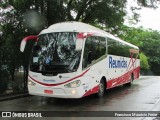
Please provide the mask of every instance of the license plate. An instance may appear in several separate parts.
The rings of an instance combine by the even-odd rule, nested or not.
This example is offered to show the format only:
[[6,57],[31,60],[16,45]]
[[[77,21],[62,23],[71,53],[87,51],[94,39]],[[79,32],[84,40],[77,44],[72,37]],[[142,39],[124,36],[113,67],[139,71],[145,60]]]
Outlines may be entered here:
[[53,90],[44,90],[44,93],[49,94],[53,94]]

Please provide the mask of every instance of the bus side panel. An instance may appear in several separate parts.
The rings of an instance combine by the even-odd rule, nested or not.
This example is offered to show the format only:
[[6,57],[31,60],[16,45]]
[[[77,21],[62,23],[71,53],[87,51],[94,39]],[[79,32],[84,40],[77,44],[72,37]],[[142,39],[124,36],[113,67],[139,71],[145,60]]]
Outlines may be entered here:
[[[108,55],[106,58],[98,62],[90,67],[90,69],[87,74],[90,75],[90,89],[83,95],[85,96],[98,92],[98,86],[100,81],[102,77],[105,77],[106,79],[106,87],[107,89],[115,87],[126,83],[130,82],[131,75],[133,74],[135,79],[139,78],[140,66],[139,62],[141,61],[138,58],[136,61],[133,66],[128,66],[129,64],[130,58],[120,56]],[[122,63],[122,61],[125,62],[121,64],[125,64],[123,66],[117,65],[116,60],[121,60]],[[109,59],[110,57],[110,61]]]
[[106,61],[108,59],[105,58],[96,63],[91,66],[90,69],[87,74],[90,75],[90,89],[83,95],[86,96],[92,94],[97,93],[99,89],[99,85],[100,81],[104,75],[105,78],[107,73],[106,65],[105,67]]
[[[119,85],[120,85],[130,82],[130,78],[132,74],[134,75],[134,79],[135,79],[139,78],[140,66],[139,59],[137,59],[133,64],[133,60],[131,60],[131,58],[124,57],[120,56],[108,55],[107,60],[107,65],[108,75],[106,76],[107,80],[107,89],[115,87]],[[130,61],[132,62],[130,65]]]

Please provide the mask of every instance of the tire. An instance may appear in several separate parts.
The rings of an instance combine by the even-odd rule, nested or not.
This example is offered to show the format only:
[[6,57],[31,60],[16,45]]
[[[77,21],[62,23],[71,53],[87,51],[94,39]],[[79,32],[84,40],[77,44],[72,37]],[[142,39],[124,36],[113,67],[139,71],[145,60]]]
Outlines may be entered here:
[[133,73],[130,78],[130,82],[125,84],[127,86],[132,86],[134,78],[134,77]]
[[100,98],[104,96],[105,88],[105,82],[102,78],[99,85],[99,89],[97,95],[99,98]]

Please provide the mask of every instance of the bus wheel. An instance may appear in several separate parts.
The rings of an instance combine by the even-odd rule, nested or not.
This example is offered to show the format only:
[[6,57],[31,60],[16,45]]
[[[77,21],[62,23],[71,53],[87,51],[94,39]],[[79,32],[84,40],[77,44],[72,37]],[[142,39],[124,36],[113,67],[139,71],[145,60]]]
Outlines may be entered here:
[[97,95],[99,97],[103,97],[105,90],[105,83],[103,79],[101,79],[99,86],[98,85],[99,89]]

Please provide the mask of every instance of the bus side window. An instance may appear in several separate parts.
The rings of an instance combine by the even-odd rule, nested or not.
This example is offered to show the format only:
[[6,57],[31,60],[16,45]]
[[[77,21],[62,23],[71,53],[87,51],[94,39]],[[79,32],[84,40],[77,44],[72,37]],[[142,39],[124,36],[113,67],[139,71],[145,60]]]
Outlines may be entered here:
[[[83,63],[83,68],[85,68],[91,63],[91,59],[90,61],[92,54],[91,56],[92,46],[93,48],[92,43],[92,38],[90,37],[89,36],[86,40],[84,50],[83,61],[82,65]],[[90,55],[89,56],[89,54],[90,54]]]
[[108,38],[108,54],[113,55],[117,55],[118,51],[119,53],[118,44],[115,40]]
[[[130,51],[129,53],[130,48],[131,49],[136,49],[130,46],[125,43],[114,40],[114,39],[109,38],[107,39],[108,43],[108,54],[113,55],[121,56],[126,57],[131,57]],[[133,56],[132,57],[135,58],[137,57],[137,54],[133,54]]]
[[106,54],[106,39],[103,37],[97,36],[93,36],[92,41],[93,41],[92,45],[93,43],[93,49],[92,53],[93,51],[92,56],[92,61],[99,59],[101,57]]
[[94,61],[95,61],[101,57],[102,56],[106,54],[106,39],[103,37],[95,36],[91,36],[87,38],[85,44],[84,52],[83,61],[83,68],[84,68],[86,67]]

